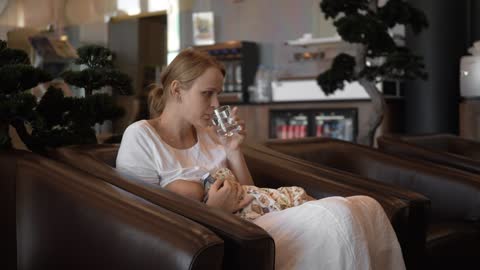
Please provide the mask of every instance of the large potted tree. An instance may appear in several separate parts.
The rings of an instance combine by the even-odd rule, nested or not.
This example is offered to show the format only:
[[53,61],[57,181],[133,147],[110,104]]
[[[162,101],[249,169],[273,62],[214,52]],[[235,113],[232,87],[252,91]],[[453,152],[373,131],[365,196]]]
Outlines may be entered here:
[[385,97],[376,85],[386,79],[393,80],[409,80],[419,78],[425,79],[427,75],[422,58],[415,55],[402,44],[396,43],[389,32],[397,24],[412,28],[414,33],[418,33],[428,26],[428,22],[424,13],[403,0],[390,0],[380,6],[378,0],[321,0],[320,7],[327,19],[331,17],[338,33],[344,41],[358,45],[355,56],[341,53],[335,57],[330,68],[317,76],[317,82],[326,96],[338,90],[343,90],[346,82],[358,81],[370,97],[372,104],[372,113],[364,132],[359,132],[357,143],[373,146],[375,132],[382,122],[386,108]]

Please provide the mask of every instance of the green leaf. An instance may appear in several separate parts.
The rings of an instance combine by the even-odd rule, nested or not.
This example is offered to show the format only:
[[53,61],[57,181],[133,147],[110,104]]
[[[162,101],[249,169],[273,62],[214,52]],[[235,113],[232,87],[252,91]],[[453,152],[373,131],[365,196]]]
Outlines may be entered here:
[[424,28],[428,27],[428,22],[425,14],[421,11],[411,6],[409,3],[402,0],[390,0],[381,8],[379,8],[378,15],[381,20],[390,28],[394,27],[396,24],[400,24],[404,25],[411,26],[413,31],[417,34],[423,30]]
[[5,94],[10,94],[19,93],[32,88],[36,86],[40,83],[49,81],[52,79],[50,75],[42,70],[33,67],[29,65],[21,64],[15,64],[13,65],[7,65],[0,67],[0,93]]
[[35,114],[34,109],[37,104],[36,101],[36,97],[29,93],[20,93],[22,94],[15,95],[8,97],[4,96],[0,96],[0,122],[6,121],[9,122],[14,118],[20,118],[26,121],[30,121],[35,118]]
[[43,96],[38,105],[36,109],[37,112],[41,118],[41,125],[38,127],[46,128],[48,129],[56,125],[65,125],[64,112],[68,110],[64,95],[62,90],[53,87],[49,87]]
[[356,14],[351,14],[353,15],[343,17],[335,21],[334,24],[337,28],[337,30],[342,39],[348,42],[365,44],[369,50],[371,50],[373,54],[377,54],[394,51],[395,47],[395,43],[388,33],[388,27],[380,20],[371,14],[366,15]]
[[89,66],[87,67],[93,69],[98,68],[112,68],[113,66],[114,55],[111,50],[102,46],[96,45],[88,45],[80,47],[77,51],[79,57],[76,61],[76,64],[83,64]]
[[368,0],[354,0],[356,1],[348,0],[322,0],[320,3],[320,7],[324,14],[327,19],[331,18],[335,19],[338,15],[343,14],[349,16],[353,14],[357,14],[361,11],[367,11],[369,2]]
[[352,81],[356,79],[354,74],[355,60],[352,56],[344,53],[337,55],[333,61],[331,68],[323,73],[317,76],[317,83],[321,88],[323,92],[327,95],[333,94],[336,90],[341,89],[343,90],[346,82]]
[[21,50],[5,48],[0,50],[0,66],[10,65],[17,64],[21,64],[30,65],[30,60],[27,53]]
[[4,40],[0,40],[0,51],[6,49],[7,48],[7,44]]
[[112,69],[105,71],[106,75],[105,80],[106,80],[106,84],[112,87],[113,91],[122,95],[131,95],[133,92],[132,80],[128,75],[117,70]]
[[99,89],[107,85],[107,83],[105,75],[105,71],[102,69],[86,69],[81,71],[67,71],[62,73],[61,77],[69,84],[82,88],[86,90],[86,94],[87,96],[92,94],[93,90]]

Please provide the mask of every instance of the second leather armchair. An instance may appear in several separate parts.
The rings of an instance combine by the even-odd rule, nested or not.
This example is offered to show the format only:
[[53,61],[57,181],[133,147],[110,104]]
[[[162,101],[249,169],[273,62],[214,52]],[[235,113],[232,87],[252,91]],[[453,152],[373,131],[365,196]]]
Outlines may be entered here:
[[428,229],[426,237],[425,250],[429,259],[430,267],[459,267],[468,263],[476,262],[480,248],[480,181],[477,177],[444,167],[396,157],[371,148],[343,141],[321,138],[310,138],[301,140],[283,141],[278,140],[266,142],[268,146],[280,152],[305,160],[311,164],[361,177],[368,179],[373,183],[381,182],[396,188],[408,189],[419,193],[431,199],[431,215],[428,220]]

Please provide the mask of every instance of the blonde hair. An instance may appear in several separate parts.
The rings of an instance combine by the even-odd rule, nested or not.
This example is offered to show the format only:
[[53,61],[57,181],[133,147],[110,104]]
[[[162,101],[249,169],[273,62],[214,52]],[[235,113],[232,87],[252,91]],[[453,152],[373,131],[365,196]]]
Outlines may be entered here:
[[156,117],[161,114],[170,95],[170,89],[171,83],[175,80],[179,82],[182,89],[190,89],[195,79],[201,76],[208,68],[213,67],[219,69],[223,76],[225,76],[225,69],[223,65],[208,54],[201,51],[190,49],[186,49],[179,53],[161,74],[160,79],[161,85],[157,85],[149,92],[148,99],[150,118]]

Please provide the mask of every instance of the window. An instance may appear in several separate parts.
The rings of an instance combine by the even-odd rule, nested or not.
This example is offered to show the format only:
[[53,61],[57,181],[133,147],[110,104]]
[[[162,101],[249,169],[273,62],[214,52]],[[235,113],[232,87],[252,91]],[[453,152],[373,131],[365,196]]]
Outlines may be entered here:
[[148,11],[150,12],[161,11],[166,10],[168,13],[172,7],[169,0],[149,0],[148,3]]
[[140,13],[141,12],[140,5],[140,0],[118,0],[117,3],[117,9],[121,11],[123,11],[129,15],[135,15]]

